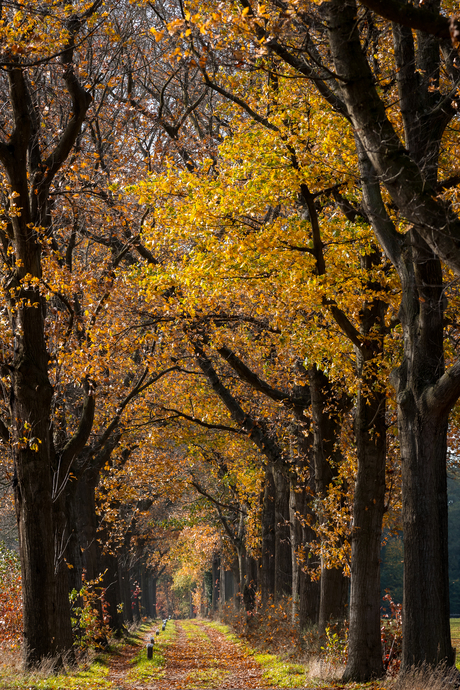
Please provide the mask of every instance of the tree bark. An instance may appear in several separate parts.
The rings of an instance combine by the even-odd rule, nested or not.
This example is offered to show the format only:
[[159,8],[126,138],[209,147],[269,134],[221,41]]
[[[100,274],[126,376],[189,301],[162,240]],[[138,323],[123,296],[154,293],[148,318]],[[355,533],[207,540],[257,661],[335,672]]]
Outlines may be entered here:
[[289,483],[282,472],[274,468],[273,473],[275,493],[275,557],[274,572],[274,595],[275,601],[285,595],[289,596],[292,592],[292,551],[289,536],[289,498],[290,494]]
[[407,267],[401,312],[404,329],[404,362],[395,374],[398,396],[398,419],[400,434],[403,488],[404,579],[403,626],[403,668],[423,663],[436,664],[442,661],[450,665],[455,661],[450,635],[447,536],[447,488],[446,463],[449,405],[440,406],[429,395],[430,388],[439,382],[444,373],[442,273],[440,263],[414,229],[411,234],[411,263],[406,262]]
[[298,564],[299,594],[298,624],[300,629],[317,624],[319,612],[320,594],[320,581],[312,579],[309,572],[310,568],[314,569],[318,564],[311,561],[310,556],[309,544],[314,540],[315,534],[309,523],[312,516],[311,503],[311,493],[308,489],[297,487],[294,492],[296,520],[294,524],[296,534],[295,539],[301,553],[296,553],[296,560]]
[[12,130],[8,140],[0,140],[0,160],[18,211],[9,219],[5,245],[13,250],[14,262],[10,267],[10,279],[5,288],[5,300],[8,305],[14,341],[11,374],[10,412],[13,422],[10,432],[15,468],[14,488],[22,573],[23,593],[25,663],[29,668],[38,665],[43,658],[59,656],[70,649],[71,636],[69,603],[65,593],[64,526],[61,520],[60,491],[63,477],[52,439],[52,405],[53,391],[48,374],[49,361],[44,322],[46,305],[39,286],[42,275],[42,248],[38,233],[50,227],[49,189],[54,177],[67,158],[79,133],[91,99],[75,77],[72,67],[74,39],[81,23],[68,24],[68,39],[61,56],[63,80],[72,105],[67,125],[45,160],[41,160],[41,151],[39,114],[34,104],[34,91],[28,82],[27,71],[17,56],[6,69],[9,85],[9,102]]
[[[336,71],[342,80],[341,89],[348,114],[356,131],[366,206],[378,239],[397,270],[401,281],[403,300],[400,314],[404,333],[404,360],[395,377],[398,393],[398,413],[403,473],[403,507],[405,566],[403,668],[422,663],[454,662],[450,641],[447,577],[445,464],[447,415],[458,390],[455,367],[449,382],[443,377],[442,278],[438,256],[458,271],[458,241],[460,224],[449,205],[437,200],[433,191],[436,180],[437,160],[441,135],[451,115],[449,107],[439,108],[437,89],[430,89],[429,80],[437,81],[439,52],[425,36],[419,36],[418,50],[414,49],[412,32],[401,27],[394,27],[395,51],[401,107],[406,140],[404,148],[386,115],[384,105],[376,92],[371,71],[362,50],[356,24],[357,10],[355,1],[340,2],[333,0],[328,5],[329,36]],[[377,176],[387,189],[401,214],[412,221],[414,228],[405,236],[397,234],[381,199]],[[441,381],[446,381],[447,395],[438,408],[428,405],[429,391],[438,387]],[[374,180],[366,170],[365,155],[376,174]],[[372,559],[378,559],[378,554],[372,551]],[[415,72],[415,64],[424,71]]]
[[[130,576],[129,571],[128,558],[126,554],[121,554],[121,557],[119,554],[119,570],[120,590],[123,607],[123,622],[133,623],[133,616],[131,595]],[[156,579],[154,579],[154,587],[153,606],[155,611],[154,616],[156,615]]]
[[[316,496],[321,499],[326,497],[329,487],[337,473],[337,469],[344,460],[338,442],[343,412],[350,406],[346,395],[339,401],[326,375],[315,366],[309,370],[310,395],[311,400],[313,436],[312,455],[314,470],[314,484]],[[348,589],[348,579],[343,572],[343,568],[331,566],[323,556],[321,557],[320,598],[318,620],[318,627],[320,635],[324,635],[326,627],[329,621],[341,621],[345,619]],[[317,519],[322,520],[321,514]]]
[[216,555],[213,559],[212,566],[212,609],[215,613],[218,610],[220,597],[220,556]]
[[361,385],[365,390],[359,392],[356,411],[355,432],[357,443],[358,469],[355,484],[355,492],[353,514],[351,566],[351,576],[348,660],[343,680],[360,682],[384,675],[380,634],[380,554],[385,491],[386,430],[385,417],[385,391],[372,391],[371,386],[376,384],[375,377],[363,375]]
[[261,600],[263,605],[267,605],[270,599],[273,599],[275,595],[275,532],[276,528],[275,497],[276,491],[272,468],[266,465],[263,501],[262,524],[262,550],[261,573],[260,579],[261,585]]

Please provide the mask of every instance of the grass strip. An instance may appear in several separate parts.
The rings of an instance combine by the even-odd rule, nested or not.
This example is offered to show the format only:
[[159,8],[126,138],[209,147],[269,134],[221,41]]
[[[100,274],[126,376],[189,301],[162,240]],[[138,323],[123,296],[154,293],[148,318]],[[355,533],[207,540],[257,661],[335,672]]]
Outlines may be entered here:
[[263,680],[270,686],[280,688],[290,688],[305,687],[308,681],[311,687],[311,679],[308,674],[308,668],[302,664],[295,664],[285,660],[273,654],[265,653],[261,653],[251,648],[233,633],[227,625],[215,621],[211,622],[203,621],[207,626],[212,628],[225,635],[226,639],[237,645],[247,654],[253,657],[263,670]]
[[[158,637],[155,633],[155,625],[151,635],[155,640],[153,648],[152,658],[148,660],[146,643],[139,651],[131,661],[132,668],[127,672],[127,681],[132,683],[141,682],[148,682],[160,679],[164,677],[165,673],[166,658],[164,654],[165,648],[173,644],[177,636],[177,630],[174,621],[168,621],[165,630],[161,632]],[[149,628],[153,628],[150,623]],[[161,624],[158,623],[157,627]]]

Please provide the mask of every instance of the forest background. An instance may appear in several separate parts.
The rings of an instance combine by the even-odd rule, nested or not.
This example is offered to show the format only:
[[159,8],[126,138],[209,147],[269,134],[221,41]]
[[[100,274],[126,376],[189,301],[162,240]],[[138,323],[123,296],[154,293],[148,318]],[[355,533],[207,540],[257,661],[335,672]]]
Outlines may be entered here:
[[59,665],[82,633],[81,619],[71,615],[69,591],[75,608],[83,609],[91,586],[104,590],[95,605],[101,622],[118,631],[137,609],[141,589],[148,614],[158,577],[168,575],[177,587],[189,587],[211,569],[213,583],[233,569],[244,611],[289,596],[292,623],[324,630],[330,621],[349,621],[347,681],[382,676],[380,562],[382,542],[402,531],[404,538],[403,665],[454,663],[449,625],[447,470],[456,475],[460,373],[458,357],[458,274],[460,270],[460,222],[458,216],[458,2],[311,1],[131,2],[45,0],[1,5],[0,116],[2,300],[1,315],[1,440],[6,512],[13,492],[21,561],[25,662],[32,667],[51,654]]

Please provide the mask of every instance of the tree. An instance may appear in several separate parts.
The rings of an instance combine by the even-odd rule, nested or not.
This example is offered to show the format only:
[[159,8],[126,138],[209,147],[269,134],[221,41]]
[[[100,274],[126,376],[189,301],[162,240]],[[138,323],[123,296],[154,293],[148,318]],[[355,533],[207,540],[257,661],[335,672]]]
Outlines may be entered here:
[[[105,60],[121,38],[106,21],[100,0],[67,5],[46,1],[19,9],[15,4],[2,9],[3,54],[1,83],[5,118],[1,123],[0,160],[3,175],[1,245],[5,308],[2,319],[2,440],[14,462],[15,504],[19,528],[24,604],[25,661],[31,667],[45,657],[58,657],[72,648],[68,591],[69,515],[64,497],[72,495],[94,453],[101,460],[101,450],[117,436],[121,413],[142,385],[148,383],[148,364],[136,366],[134,350],[120,367],[121,341],[111,334],[116,318],[109,308],[123,282],[115,279],[115,270],[122,260],[133,261],[137,217],[129,227],[107,186],[115,162],[127,176],[134,156],[120,154],[107,134],[109,98],[122,92],[125,86],[117,60]],[[127,389],[135,378],[132,389],[118,399],[111,376],[111,366],[126,383]],[[123,126],[119,111],[110,118],[111,133]],[[123,319],[116,321],[121,332],[127,328]],[[97,407],[95,390],[102,396]]]
[[[342,128],[353,127],[363,189],[365,210],[383,250],[397,270],[403,291],[401,315],[405,342],[404,360],[394,377],[398,392],[399,425],[402,442],[405,539],[407,543],[404,651],[404,666],[425,662],[453,661],[448,621],[445,454],[448,415],[459,394],[458,361],[444,374],[443,347],[443,321],[441,260],[458,272],[458,219],[447,194],[442,194],[443,184],[437,181],[441,151],[445,160],[444,140],[448,140],[446,129],[455,114],[451,93],[456,89],[458,75],[446,19],[439,14],[440,2],[433,2],[421,9],[391,2],[385,10],[379,2],[362,3],[393,19],[394,63],[388,24],[353,2],[280,6],[274,2],[259,8],[246,0],[240,3],[242,11],[234,21],[235,30],[219,43],[218,17],[207,25],[211,40],[205,51],[198,39],[194,45],[195,54],[212,66],[216,91],[228,95],[214,66],[219,64],[219,51],[231,49],[233,39],[247,65],[271,71],[262,56],[274,57],[310,82],[342,120]],[[364,678],[380,671],[378,660],[370,669],[363,654],[351,656],[346,677]],[[437,593],[436,612],[423,604],[434,581]],[[391,77],[392,65],[397,75],[398,100],[391,105],[388,100],[395,84]],[[427,532],[431,541],[430,560],[421,564]],[[241,107],[264,120],[251,105],[238,96]],[[409,25],[419,30],[416,47]],[[451,23],[453,39],[458,40],[455,18]],[[205,84],[212,85],[212,80],[203,66]],[[359,628],[354,627],[350,634],[351,647]],[[428,619],[432,622],[429,636],[420,633],[428,627]],[[440,64],[444,67],[445,83],[440,80]],[[386,194],[390,196],[393,208],[386,206]],[[245,50],[244,40],[254,41]],[[455,177],[445,185],[456,184]],[[211,48],[213,63],[208,56]]]
[[[8,109],[9,123],[3,124],[3,136],[0,145],[0,159],[8,191],[3,207],[2,243],[4,264],[3,284],[9,319],[9,338],[14,339],[10,357],[3,363],[4,371],[10,379],[9,423],[2,422],[2,436],[13,450],[15,466],[15,501],[19,533],[24,599],[24,630],[27,664],[34,664],[44,657],[69,649],[71,640],[68,594],[56,587],[56,573],[61,566],[54,539],[53,473],[58,486],[62,478],[51,432],[53,390],[49,375],[49,356],[45,331],[45,301],[41,285],[42,273],[42,257],[47,240],[51,241],[50,188],[76,141],[92,99],[79,81],[74,68],[75,45],[90,18],[97,12],[100,2],[87,6],[52,12],[48,22],[42,22],[39,15],[24,14],[15,8],[4,9],[5,48],[2,59],[3,75],[2,89]],[[51,89],[55,79],[61,83],[64,93],[65,112],[60,133],[53,132],[45,145],[40,124],[39,104],[34,89],[35,64],[48,63],[47,79]],[[90,383],[83,384],[86,399],[80,427],[72,439],[69,449],[76,451],[86,434],[85,417],[90,417],[95,406]],[[58,63],[51,68],[51,55],[56,52],[61,56]],[[39,10],[46,11],[47,2]]]
[[[432,38],[420,35],[416,54],[412,32],[395,25],[393,29],[401,110],[405,131],[405,150],[385,114],[382,103],[372,85],[370,108],[362,110],[363,98],[368,99],[372,76],[355,31],[343,44],[344,36],[355,20],[357,9],[355,3],[339,4],[331,3],[329,9],[330,42],[336,70],[345,80],[341,90],[350,117],[357,132],[358,146],[362,146],[361,165],[365,198],[377,237],[398,271],[403,291],[401,315],[405,339],[404,361],[395,374],[403,472],[403,520],[405,555],[405,575],[403,629],[403,666],[407,667],[424,662],[435,664],[442,661],[452,664],[454,660],[450,639],[447,558],[447,503],[446,470],[447,426],[449,413],[460,392],[457,363],[444,375],[443,334],[442,276],[439,258],[450,260],[441,246],[443,239],[430,233],[434,212],[443,216],[442,226],[449,225],[452,213],[449,207],[436,200],[433,209],[426,195],[432,196],[436,181],[442,134],[453,114],[448,106],[439,113],[442,97],[437,90],[439,70],[439,47]],[[398,235],[382,204],[376,173],[391,195],[402,215],[414,223],[405,236]],[[415,177],[410,192],[406,185],[409,168]],[[428,596],[432,602],[433,587],[436,592],[436,604],[433,608],[425,601]],[[421,84],[415,69],[415,63],[425,72]],[[370,135],[371,117],[373,130],[379,123],[379,136]],[[400,161],[405,163],[392,180],[392,175]],[[420,633],[429,622],[431,635]],[[428,542],[429,557],[424,559]],[[378,153],[373,149],[378,140]]]
[[[311,478],[308,489],[318,497],[323,496],[333,478],[340,413],[331,411],[331,400],[320,396],[319,374],[332,360],[337,371],[343,349],[349,362],[345,365],[351,379],[360,379],[355,426],[359,457],[352,570],[354,587],[352,629],[357,631],[355,648],[360,655],[366,649],[365,675],[383,672],[380,647],[379,556],[385,488],[385,385],[379,383],[374,364],[381,359],[388,286],[386,277],[377,278],[381,262],[380,252],[369,242],[368,219],[363,210],[358,210],[337,191],[340,183],[313,194],[309,188],[310,176],[326,175],[320,170],[309,170],[302,147],[302,115],[292,109],[287,123],[278,124],[287,107],[282,97],[297,97],[278,84],[276,94],[282,105],[273,104],[271,91],[262,95],[270,104],[273,120],[263,121],[249,113],[254,122],[252,128],[243,114],[240,134],[238,116],[232,121],[233,132],[220,147],[218,161],[209,176],[206,170],[154,176],[139,187],[140,197],[157,210],[152,235],[170,233],[168,246],[185,245],[187,290],[178,285],[176,268],[171,268],[171,280],[184,312],[198,311],[202,321],[207,317],[214,325],[208,340],[218,340],[216,348],[237,375],[247,384],[274,401],[285,405],[298,420],[290,419],[289,428],[298,427],[293,435],[302,438],[308,425],[308,409],[314,397],[312,447],[306,450]],[[229,294],[243,325],[257,322],[245,312],[254,306],[256,314],[277,314],[266,325],[267,336],[273,332],[272,349],[280,358],[284,337],[291,358],[293,342],[298,362],[309,359],[310,388],[287,391],[292,385],[292,373],[282,370],[289,383],[281,390],[263,380],[259,372],[250,369],[234,351],[236,347],[254,352],[254,345],[236,343],[235,332],[225,333],[226,318],[220,316],[216,301],[227,304]],[[335,271],[338,264],[344,272],[343,257],[351,257],[344,237],[344,251],[330,249],[339,230],[332,224],[326,238],[321,235],[321,220],[329,220],[329,211],[318,211],[318,197],[328,197],[334,189],[339,199],[334,205],[345,210],[345,230],[341,220],[341,231],[347,233],[349,245],[355,245],[359,279]],[[271,445],[260,432],[260,421],[255,428],[208,367],[203,368],[215,392],[225,401],[234,418],[269,458]],[[333,321],[345,335],[325,346],[324,334]],[[332,577],[335,564],[329,559],[322,572],[321,587],[326,592],[328,577]],[[229,93],[228,98],[247,112],[253,104]],[[175,203],[161,206],[160,198],[169,193],[178,197]],[[337,408],[347,409],[346,395],[336,392]],[[207,294],[212,295],[212,316],[204,317]],[[295,300],[286,296],[284,284],[296,286]],[[243,281],[229,293],[225,283],[229,279]],[[350,344],[355,348],[357,364],[350,368]],[[316,309],[321,314],[311,327],[306,323]],[[320,609],[322,625],[333,611]],[[311,239],[308,245],[304,237],[311,222]],[[321,601],[331,607],[332,597],[323,596]],[[212,276],[203,287],[203,271]],[[261,96],[254,85],[251,100]],[[363,303],[362,290],[373,295]],[[225,337],[232,341],[232,347],[220,343]],[[224,90],[206,77],[210,87]],[[193,249],[186,245],[193,236]],[[284,455],[278,450],[275,462]],[[280,301],[288,303],[281,312]],[[323,439],[328,439],[327,453]]]

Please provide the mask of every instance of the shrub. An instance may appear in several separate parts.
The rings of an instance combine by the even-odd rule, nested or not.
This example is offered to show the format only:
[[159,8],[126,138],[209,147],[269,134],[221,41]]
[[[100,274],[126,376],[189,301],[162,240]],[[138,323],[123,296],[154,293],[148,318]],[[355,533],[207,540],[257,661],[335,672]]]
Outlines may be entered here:
[[18,647],[22,640],[23,621],[22,608],[22,586],[19,557],[15,552],[8,549],[4,544],[0,543],[0,648],[11,648]]
[[82,586],[79,591],[75,589],[70,593],[72,627],[75,646],[82,651],[89,649],[97,649],[106,645],[110,631],[105,594],[105,589],[100,586],[102,575],[93,580],[87,581],[83,572]]
[[402,605],[394,602],[388,589],[383,598],[391,613],[384,613],[382,617],[381,636],[384,668],[388,675],[392,676],[397,674],[400,668],[402,648]]
[[323,660],[332,666],[339,666],[347,663],[348,649],[348,629],[336,624],[325,627],[325,644],[321,647]]
[[281,654],[288,657],[300,654],[303,649],[303,640],[297,625],[292,623],[291,612],[292,603],[290,598],[282,598],[276,604],[270,601],[264,608],[259,603],[253,611],[236,610],[232,604],[224,606],[220,618],[232,628],[253,647],[276,654]]

